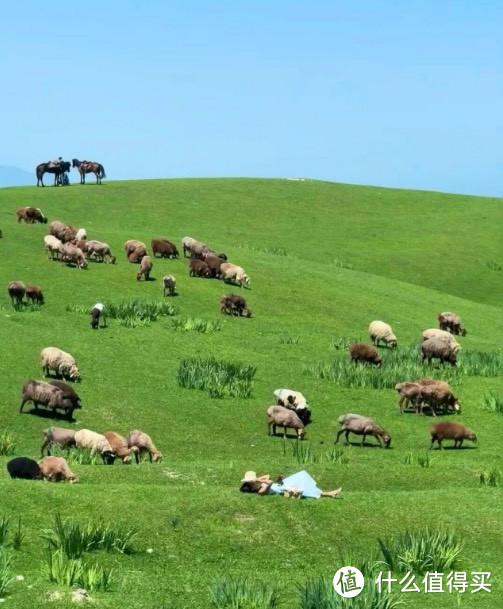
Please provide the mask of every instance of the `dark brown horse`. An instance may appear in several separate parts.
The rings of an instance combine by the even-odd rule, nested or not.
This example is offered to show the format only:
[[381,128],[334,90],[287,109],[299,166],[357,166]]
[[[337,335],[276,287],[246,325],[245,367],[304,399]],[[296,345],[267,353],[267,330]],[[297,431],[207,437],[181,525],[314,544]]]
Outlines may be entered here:
[[59,186],[62,177],[65,172],[69,172],[71,168],[70,162],[61,161],[58,166],[51,162],[42,163],[36,166],[37,188],[40,184],[44,187],[43,178],[44,173],[50,173],[54,174],[54,186]]
[[104,168],[102,164],[96,162],[80,161],[74,158],[72,161],[72,166],[77,168],[80,174],[81,184],[85,184],[85,175],[88,173],[94,173],[96,176],[96,184],[101,184],[102,178],[106,178],[106,176]]

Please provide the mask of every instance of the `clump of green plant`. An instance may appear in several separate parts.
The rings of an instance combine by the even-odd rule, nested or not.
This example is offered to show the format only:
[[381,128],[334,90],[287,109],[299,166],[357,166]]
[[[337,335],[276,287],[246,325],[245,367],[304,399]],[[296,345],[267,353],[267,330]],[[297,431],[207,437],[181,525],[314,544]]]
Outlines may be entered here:
[[40,303],[36,302],[23,302],[21,303],[16,303],[12,306],[16,312],[35,312],[40,310],[44,306]]
[[400,572],[410,571],[417,574],[424,574],[428,571],[435,571],[452,570],[457,565],[464,546],[463,542],[457,539],[452,532],[428,529],[413,531],[406,530],[394,540],[378,538],[377,542],[382,556],[382,564],[391,571]]
[[503,374],[503,356],[500,352],[494,351],[487,351],[471,350],[469,351],[461,351],[458,357],[458,367],[460,374],[464,374],[470,376],[497,377]]
[[240,249],[247,249],[253,251],[265,253],[279,256],[290,257],[285,248],[278,246],[266,246],[246,245],[242,245]]
[[209,333],[221,330],[221,322],[214,320],[205,320],[198,318],[186,317],[188,318],[178,318],[171,320],[171,326],[176,330],[189,331],[193,331],[201,333]]
[[278,342],[279,344],[294,345],[298,344],[299,342],[299,338],[297,337],[281,337]]
[[[291,454],[299,464],[305,464],[307,463],[312,464],[320,462],[320,457],[318,456],[310,443],[304,442],[299,440],[297,441],[288,443],[291,449]],[[283,445],[283,451],[284,457],[286,454],[286,442]]]
[[484,471],[479,474],[479,480],[480,484],[492,487],[496,487],[500,486],[501,480],[501,472],[497,467],[492,467],[490,470]]
[[486,262],[486,266],[491,270],[498,271],[502,271],[503,269],[503,264],[495,260],[490,260]]
[[424,455],[418,455],[417,458],[417,462],[420,467],[425,468],[429,468],[432,466],[432,462],[429,451],[428,453],[427,451]]
[[503,415],[503,396],[499,395],[492,391],[491,393],[484,395],[483,398],[484,409],[489,411],[498,413]]
[[333,262],[335,266],[339,268],[343,268],[351,270],[355,267],[354,266],[352,263],[341,260],[335,259],[334,258]]
[[11,455],[14,453],[15,445],[15,439],[13,434],[7,431],[5,431],[0,434],[0,455]]
[[227,396],[247,398],[251,397],[253,379],[256,373],[256,368],[252,366],[224,361],[213,358],[191,358],[181,361],[179,368],[177,378],[179,386],[191,389],[208,390],[210,397],[217,398]]
[[348,452],[345,448],[337,447],[336,449],[335,447],[325,453],[323,460],[333,463],[337,464],[342,465],[349,463],[350,459]]
[[372,578],[366,579],[363,591],[357,596],[353,598],[344,598],[338,595],[334,589],[332,581],[319,578],[310,578],[302,584],[298,585],[300,609],[393,609],[399,606],[402,602],[394,595],[389,593],[385,590],[379,591]]
[[413,463],[413,459],[414,457],[412,452],[410,450],[406,455],[404,459],[404,463],[408,465]]
[[91,591],[108,591],[110,587],[112,576],[112,570],[98,565],[86,563],[82,558],[70,558],[64,554],[61,550],[55,550],[48,548],[46,555],[46,559],[43,569],[44,574],[51,583],[70,587],[79,586]]
[[8,517],[4,515],[0,518],[0,546],[3,546],[7,545],[7,541],[9,532],[9,525],[10,521]]
[[11,569],[11,560],[9,556],[5,547],[0,547],[0,598],[2,598],[8,594],[10,585],[14,580]]
[[[116,303],[105,303],[108,318],[116,319],[119,324],[129,328],[147,326],[161,317],[177,315],[179,309],[170,302],[163,300],[146,300],[137,298],[137,299],[126,300]],[[84,313],[89,313],[89,308],[76,303],[76,305],[67,305],[66,310],[71,312]]]
[[100,464],[102,460],[99,454],[93,453],[90,448],[80,447],[75,449],[64,448],[57,446],[53,446],[50,453],[54,456],[64,457],[70,464],[87,465],[95,465]]
[[270,609],[278,606],[279,599],[278,590],[276,586],[257,582],[253,582],[246,578],[239,578],[235,579],[228,577],[217,580],[213,585],[211,592],[211,605],[219,609]]

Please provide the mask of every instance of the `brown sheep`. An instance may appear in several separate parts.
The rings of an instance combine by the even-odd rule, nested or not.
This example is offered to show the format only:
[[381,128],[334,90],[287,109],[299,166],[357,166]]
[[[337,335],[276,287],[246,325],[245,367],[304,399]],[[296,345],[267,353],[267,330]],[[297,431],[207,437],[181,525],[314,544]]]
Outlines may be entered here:
[[245,300],[243,297],[233,294],[228,294],[223,296],[220,300],[221,313],[229,315],[242,316],[247,317],[251,317],[252,314],[251,309],[248,308]]
[[204,261],[210,269],[213,277],[220,278],[221,274],[220,270],[221,266],[225,261],[223,258],[213,255],[209,255],[204,258]]
[[189,275],[193,277],[205,277],[209,278],[212,276],[212,272],[205,262],[198,259],[190,259],[189,266]]
[[378,353],[374,346],[362,343],[355,343],[350,346],[349,351],[350,358],[353,363],[357,363],[362,362],[368,364],[373,364],[380,368],[381,364],[381,358]]
[[140,245],[135,249],[128,255],[128,261],[131,263],[140,263],[141,261],[147,254],[145,247]]
[[26,295],[27,299],[32,301],[33,303],[44,304],[44,297],[41,289],[39,286],[30,284],[26,286]]
[[462,322],[461,318],[457,314],[450,312],[443,312],[438,314],[439,329],[447,331],[455,335],[466,336],[466,329]]
[[22,392],[22,400],[19,412],[23,412],[24,405],[29,401],[33,402],[36,410],[40,404],[48,408],[54,410],[60,409],[66,412],[68,419],[71,420],[75,408],[70,398],[65,395],[60,389],[48,383],[41,381],[29,380],[23,385]]
[[269,406],[266,412],[268,420],[268,434],[276,435],[276,427],[283,427],[284,433],[284,438],[286,438],[287,429],[291,428],[295,430],[299,439],[303,439],[305,434],[305,428],[304,424],[296,413],[292,410],[279,405]]
[[132,455],[134,455],[137,463],[138,463],[137,454],[139,449],[135,446],[129,448],[127,439],[113,431],[108,431],[103,434],[108,441],[117,458],[121,460],[123,464],[131,464],[132,460]]
[[377,439],[382,448],[389,448],[391,441],[391,437],[384,429],[374,422],[371,418],[355,414],[348,414],[339,416],[338,421],[341,427],[337,434],[335,443],[337,443],[342,433],[345,433],[346,443],[349,444],[349,434],[351,433],[363,436],[362,439],[361,446],[363,446],[367,435],[371,435]]
[[153,264],[149,256],[144,256],[141,260],[140,264],[140,268],[136,275],[136,280],[140,280],[143,274],[145,281],[148,281],[150,277],[150,273],[152,269]]
[[460,404],[458,400],[454,395],[451,388],[447,382],[431,379],[421,379],[417,381],[421,387],[421,396],[416,408],[417,414],[422,414],[423,406],[428,405],[434,417],[436,414],[436,409],[440,407],[444,413],[450,409],[460,415]]
[[7,289],[13,305],[19,305],[23,304],[23,299],[26,292],[26,288],[23,282],[19,281],[13,281],[8,284]]
[[124,246],[127,258],[132,253],[139,247],[143,247],[146,251],[146,245],[142,242],[138,240],[129,240],[125,242]]
[[29,207],[25,207],[17,210],[16,214],[20,223],[22,219],[27,223],[47,223],[47,218],[43,214],[39,208]]
[[442,450],[442,442],[445,440],[450,439],[454,440],[454,448],[461,447],[465,439],[477,443],[477,438],[475,433],[460,423],[452,421],[442,421],[433,425],[431,429],[431,438],[432,440],[430,450],[434,447],[435,440],[438,444],[438,448]]
[[152,253],[155,258],[156,254],[160,254],[160,258],[178,258],[179,254],[177,249],[175,245],[171,242],[167,240],[157,239],[153,239],[151,242]]
[[77,230],[73,227],[56,220],[50,223],[49,228],[49,234],[54,236],[59,239],[62,243],[66,243],[76,240]]
[[78,483],[79,481],[78,477],[71,471],[66,460],[63,457],[47,456],[41,459],[38,463],[40,467],[43,479],[54,482],[67,481],[71,484]]
[[421,345],[422,357],[423,363],[426,359],[430,364],[433,359],[439,359],[442,364],[449,363],[453,366],[457,366],[457,356],[453,346],[448,343],[436,338],[426,339]]
[[165,275],[163,278],[163,293],[165,298],[168,293],[169,295],[170,296],[175,296],[176,292],[176,280],[174,276],[170,275]]

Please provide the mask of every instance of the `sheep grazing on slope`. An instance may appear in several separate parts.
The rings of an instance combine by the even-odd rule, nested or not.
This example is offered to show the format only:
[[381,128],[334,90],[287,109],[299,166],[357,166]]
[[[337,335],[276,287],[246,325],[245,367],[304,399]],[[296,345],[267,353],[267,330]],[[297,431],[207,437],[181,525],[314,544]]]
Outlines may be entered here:
[[156,257],[156,254],[159,254],[161,258],[178,258],[179,254],[177,249],[175,245],[171,242],[167,240],[159,239],[153,239],[151,242],[151,246],[153,257]]
[[26,223],[47,223],[47,219],[39,208],[29,207],[25,207],[17,210],[16,214],[18,218],[18,222],[24,221]]
[[57,238],[63,243],[74,241],[76,239],[77,231],[78,230],[73,227],[65,224],[57,220],[50,223],[49,228],[49,234]]
[[63,243],[61,250],[61,257],[60,259],[62,263],[74,264],[77,268],[82,269],[87,268],[87,260],[83,251],[78,247],[72,243]]
[[146,248],[142,246],[138,246],[132,253],[128,255],[128,261],[135,264],[141,262],[141,261],[147,254]]
[[250,285],[250,278],[245,272],[243,268],[228,262],[224,262],[220,267],[221,276],[224,282],[228,283],[232,283],[241,287]]
[[349,444],[349,434],[351,433],[362,436],[362,440],[361,445],[363,446],[367,435],[372,435],[377,439],[381,447],[389,448],[391,442],[391,438],[385,430],[374,422],[371,418],[354,414],[348,414],[339,416],[338,421],[342,428],[338,431],[335,443],[337,443],[340,437],[344,432],[346,439],[346,443]]
[[368,331],[370,337],[376,347],[378,347],[381,341],[385,343],[385,345],[391,348],[396,348],[397,344],[397,339],[390,325],[382,321],[372,321],[369,326]]
[[58,261],[62,255],[63,251],[62,252],[63,243],[57,238],[52,235],[47,235],[44,237],[45,249],[48,254],[48,258],[50,256],[53,261],[55,256]]
[[7,289],[13,305],[19,305],[23,304],[23,299],[25,295],[26,291],[26,287],[23,282],[19,281],[13,281],[8,284]]
[[422,334],[422,342],[434,338],[441,341],[445,342],[451,346],[456,353],[460,351],[461,347],[453,335],[449,332],[440,329],[434,328],[425,330]]
[[294,410],[277,405],[267,407],[268,427],[268,434],[276,435],[276,428],[279,426],[284,428],[284,436],[286,439],[287,429],[290,428],[295,430],[299,439],[303,439],[305,434],[305,428],[304,424]]
[[127,439],[113,431],[108,431],[103,434],[108,441],[117,458],[121,460],[125,464],[130,464],[132,461],[132,455],[134,455],[137,463],[138,463],[138,450],[136,446],[129,448]]
[[198,259],[190,259],[189,266],[189,276],[194,277],[204,277],[209,278],[213,276],[211,271],[205,262]]
[[75,360],[70,354],[63,351],[58,348],[52,347],[46,347],[40,353],[40,360],[42,371],[44,376],[49,376],[49,371],[54,371],[58,375],[73,381],[80,381],[81,376]]
[[430,364],[433,359],[439,359],[442,364],[449,363],[453,366],[457,366],[457,357],[455,349],[448,343],[437,338],[432,338],[422,342],[421,347],[422,357],[423,363],[426,359]]
[[149,435],[139,430],[132,430],[129,434],[127,440],[128,447],[134,451],[137,464],[139,461],[139,457],[145,452],[149,454],[150,462],[161,462],[162,458],[162,453],[157,449]]
[[380,357],[375,347],[371,345],[369,345],[362,343],[355,343],[349,346],[349,354],[350,358],[353,363],[357,363],[361,362],[367,364],[373,364],[378,367],[380,367],[382,362]]
[[25,457],[16,457],[8,462],[6,465],[7,470],[11,478],[15,479],[40,480],[42,477],[42,473],[38,464],[35,460]]
[[92,431],[87,429],[83,429],[75,432],[75,440],[77,448],[83,448],[90,449],[91,454],[97,454],[101,455],[104,465],[113,465],[116,456],[110,444],[104,435]]
[[145,281],[148,281],[150,277],[150,273],[153,267],[153,264],[149,256],[143,256],[140,263],[140,268],[136,274],[136,280],[140,280],[143,275]]
[[417,382],[413,382],[405,381],[407,382],[402,382],[395,385],[395,389],[399,394],[398,411],[403,414],[404,408],[411,404],[417,409],[417,405],[421,397],[422,386]]
[[167,275],[163,276],[163,293],[165,298],[168,293],[169,295],[170,296],[175,296],[176,284],[176,280],[174,276],[170,275]]
[[99,329],[100,318],[102,321],[102,327],[106,327],[106,311],[104,303],[96,303],[92,308],[90,312],[91,320],[90,324],[93,329]]
[[109,244],[95,240],[91,240],[86,242],[86,250],[89,257],[101,262],[107,262],[107,258],[110,263],[115,264],[116,258],[112,253]]
[[475,433],[460,423],[452,421],[442,421],[433,425],[431,429],[431,442],[430,451],[433,447],[436,441],[438,444],[438,448],[442,449],[442,441],[450,439],[454,440],[454,449],[462,446],[464,440],[468,440],[477,443],[477,438]]
[[81,228],[77,230],[75,238],[77,240],[87,240],[87,235],[86,230],[87,229]]
[[61,389],[43,381],[29,380],[23,385],[22,392],[22,399],[19,412],[22,413],[26,403],[31,401],[37,411],[39,404],[52,410],[63,410],[71,421],[75,407],[71,399],[65,395]]
[[450,312],[443,312],[438,315],[439,328],[442,330],[447,331],[455,335],[466,336],[467,332],[465,327],[462,322],[461,318],[457,314]]
[[182,245],[184,257],[186,257],[187,252],[189,252],[189,257],[193,256],[192,255],[193,247],[196,242],[196,240],[190,237],[184,237],[182,240]]
[[73,387],[69,385],[63,381],[58,379],[50,379],[49,384],[54,386],[61,390],[64,396],[70,399],[75,409],[81,409],[81,399],[76,392]]
[[453,393],[451,388],[447,382],[431,379],[421,379],[417,381],[421,387],[421,396],[416,411],[421,415],[424,406],[428,406],[435,417],[437,409],[441,409],[444,413],[450,411],[460,414],[461,408],[459,401]]
[[213,277],[217,278],[221,278],[221,266],[225,261],[225,259],[214,255],[209,255],[204,258],[204,261],[210,269]]
[[39,461],[39,465],[43,479],[52,482],[66,481],[71,484],[78,483],[79,481],[78,477],[71,471],[65,458],[52,456],[46,456]]
[[222,314],[238,316],[251,317],[252,313],[251,309],[247,306],[246,301],[243,297],[233,294],[228,294],[223,296],[220,300],[220,309]]
[[138,240],[128,240],[124,243],[124,247],[126,255],[129,258],[130,255],[138,249],[138,250],[143,249],[145,252],[145,256],[146,254],[146,245],[142,242]]
[[76,446],[75,437],[75,430],[55,427],[51,427],[42,431],[44,439],[41,449],[41,455],[44,456],[44,450],[48,449],[46,454],[50,455],[50,450],[53,445],[56,445],[62,448],[70,448]]
[[311,411],[306,399],[302,393],[288,389],[278,389],[273,392],[273,394],[276,400],[276,404],[295,411],[298,416],[304,425],[306,425],[310,422],[311,416]]
[[32,301],[32,303],[44,304],[44,297],[40,286],[30,284],[26,286],[26,295],[27,299]]

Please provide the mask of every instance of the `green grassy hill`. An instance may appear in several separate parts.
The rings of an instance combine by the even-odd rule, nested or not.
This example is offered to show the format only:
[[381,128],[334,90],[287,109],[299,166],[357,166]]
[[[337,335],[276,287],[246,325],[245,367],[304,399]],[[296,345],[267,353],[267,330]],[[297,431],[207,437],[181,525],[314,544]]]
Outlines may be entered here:
[[[99,552],[89,558],[114,569],[111,591],[91,593],[105,609],[125,606],[143,609],[210,607],[210,588],[218,578],[248,575],[252,580],[279,584],[281,609],[299,608],[296,585],[317,574],[329,579],[341,565],[341,554],[361,560],[378,551],[376,539],[425,526],[450,528],[466,542],[457,571],[492,571],[492,593],[464,594],[462,606],[492,609],[503,602],[501,555],[503,514],[501,489],[479,485],[479,473],[501,465],[501,415],[484,407],[484,396],[502,392],[501,377],[465,375],[462,364],[452,383],[463,407],[459,420],[478,432],[477,449],[433,451],[429,469],[416,463],[429,446],[430,416],[398,415],[395,390],[351,387],[311,375],[305,368],[347,357],[333,342],[366,338],[368,323],[375,318],[388,321],[396,332],[404,358],[426,328],[435,326],[438,312],[451,309],[461,315],[468,329],[462,352],[500,353],[502,337],[501,200],[305,181],[246,179],[196,179],[112,183],[64,188],[13,188],[0,190],[0,275],[4,284],[15,279],[42,285],[47,303],[39,310],[13,311],[5,288],[0,295],[0,330],[2,338],[0,428],[15,435],[15,454],[38,458],[43,429],[51,425],[126,433],[135,427],[150,433],[164,455],[163,463],[128,466],[71,465],[82,481],[76,486],[10,480],[4,468],[9,456],[0,456],[0,515],[22,516],[27,536],[20,550],[10,550],[13,572],[26,578],[11,584],[8,607],[66,606],[63,602],[47,604],[47,593],[66,589],[48,581],[42,571],[46,545],[39,533],[52,525],[54,511],[85,524],[88,520],[130,524],[139,530],[133,556]],[[189,278],[187,260],[154,260],[153,282],[135,281],[137,267],[126,262],[122,246],[126,239],[168,238],[178,245],[185,234],[204,241],[246,269],[251,278],[251,290],[233,288],[215,280]],[[18,412],[21,386],[27,378],[41,378],[37,354],[49,344],[73,353],[84,376],[78,390],[84,405],[73,424]],[[87,314],[68,311],[66,307],[139,298],[162,300],[162,275],[175,274],[179,295],[171,300],[181,316],[220,321],[221,330],[207,334],[173,329],[171,317],[162,317],[147,327],[127,328],[110,319],[108,329],[91,331]],[[26,204],[41,208],[47,216],[86,229],[89,237],[108,242],[119,260],[116,265],[92,263],[85,272],[47,260],[42,244],[48,226],[17,224],[14,210]],[[198,355],[257,366],[251,398],[210,399],[207,391],[184,389],[176,383],[180,360]],[[295,442],[268,437],[264,412],[278,387],[300,389],[309,399],[314,415],[303,446],[314,454],[313,462],[299,463],[291,450]],[[247,469],[274,475],[308,469],[324,490],[343,486],[342,500],[297,501],[238,493],[240,478]],[[372,416],[393,436],[390,450],[352,446],[343,451],[348,463],[333,462],[324,456],[333,448],[338,416],[349,411]],[[254,313],[251,319],[226,318],[219,313],[219,296],[231,291],[244,294]],[[458,607],[457,594],[404,594],[405,608]]]

